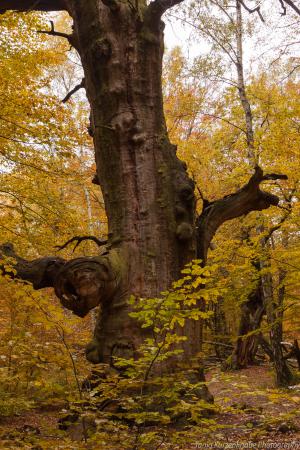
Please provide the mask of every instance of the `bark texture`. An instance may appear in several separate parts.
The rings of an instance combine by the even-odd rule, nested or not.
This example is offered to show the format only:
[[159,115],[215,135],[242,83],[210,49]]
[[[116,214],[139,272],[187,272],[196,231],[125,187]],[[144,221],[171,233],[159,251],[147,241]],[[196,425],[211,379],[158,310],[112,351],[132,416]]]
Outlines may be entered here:
[[69,261],[63,259],[55,256],[51,257],[39,258],[32,261],[28,261],[20,257],[15,253],[13,245],[8,243],[0,246],[0,257],[4,262],[9,257],[9,265],[3,263],[1,267],[3,273],[15,279],[26,281],[32,283],[34,289],[40,289],[48,287],[53,287],[57,296],[65,307],[71,310],[78,316],[83,317],[93,308],[108,301],[116,292],[120,282],[119,269],[119,265],[114,267],[111,261],[112,259],[105,256],[77,258]]
[[[97,177],[103,193],[109,228],[109,252],[115,248],[125,270],[121,282],[123,295],[119,298],[114,298],[109,307],[102,311],[100,328],[95,331],[94,349],[104,341],[103,357],[106,362],[116,355],[135,351],[142,339],[141,333],[132,319],[128,316],[129,308],[126,302],[129,294],[144,297],[156,296],[170,284],[179,275],[184,263],[195,256],[194,211],[194,187],[186,172],[186,166],[176,157],[176,147],[169,142],[163,111],[161,79],[163,48],[163,24],[160,17],[168,3],[158,2],[148,7],[141,3],[135,8],[123,2],[69,1],[69,9],[74,21],[74,33],[85,74],[85,85],[91,108],[91,125],[90,130],[94,140],[97,169]],[[196,353],[197,342],[191,343],[191,354]]]

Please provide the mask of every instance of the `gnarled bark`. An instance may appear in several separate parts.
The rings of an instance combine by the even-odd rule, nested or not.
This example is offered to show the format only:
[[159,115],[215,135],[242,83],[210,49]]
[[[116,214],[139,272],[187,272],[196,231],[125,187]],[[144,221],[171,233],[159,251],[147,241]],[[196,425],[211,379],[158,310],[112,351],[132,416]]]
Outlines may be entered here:
[[30,282],[36,290],[48,287],[53,287],[58,298],[60,299],[63,306],[71,310],[80,317],[84,317],[90,310],[100,304],[105,305],[115,295],[116,291],[120,285],[120,272],[119,267],[115,266],[111,263],[111,259],[106,256],[77,258],[67,261],[56,256],[40,258],[30,261],[25,260],[17,255],[12,244],[8,243],[0,246],[0,258],[5,261],[9,257],[9,264],[2,264],[2,273],[18,280]]
[[[103,318],[110,308],[110,303],[113,298],[122,298],[122,283],[121,285],[122,272],[121,265],[119,261],[119,257],[116,251],[112,251],[111,255],[106,255],[95,257],[76,258],[72,260],[68,261],[56,256],[40,258],[30,261],[25,260],[17,255],[12,244],[8,243],[0,246],[0,258],[4,261],[0,266],[2,273],[18,280],[26,281],[31,283],[36,290],[48,287],[53,287],[57,296],[60,300],[63,306],[71,310],[80,317],[84,317],[89,311],[99,305],[101,305],[102,312],[98,325],[98,338],[99,332],[103,327]],[[87,358],[93,362],[97,362],[96,360],[103,359],[105,355],[101,354],[105,344],[99,341],[97,349],[94,348],[94,344],[87,347]]]

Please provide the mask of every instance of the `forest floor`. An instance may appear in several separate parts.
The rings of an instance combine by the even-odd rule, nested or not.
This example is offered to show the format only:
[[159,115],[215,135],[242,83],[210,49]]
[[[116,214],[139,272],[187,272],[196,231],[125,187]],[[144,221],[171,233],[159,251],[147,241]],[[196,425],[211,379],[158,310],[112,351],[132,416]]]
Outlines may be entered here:
[[[270,368],[266,366],[256,366],[239,371],[224,373],[217,368],[211,368],[207,375],[210,391],[214,396],[218,411],[213,417],[204,420],[201,427],[184,427],[180,430],[169,428],[164,430],[164,438],[160,445],[131,447],[139,450],[146,449],[154,450],[159,449],[181,450],[198,449],[280,449],[300,449],[300,385],[286,390],[275,389]],[[79,430],[73,427],[67,432],[58,431],[59,412],[55,407],[52,411],[37,409],[26,412],[22,415],[0,419],[0,449],[17,449],[21,448],[38,450],[51,449],[102,449],[107,448],[116,450],[130,449],[122,445],[122,439],[119,444],[107,445],[80,442],[82,435]],[[179,440],[170,438],[177,433]],[[151,431],[159,432],[157,427]]]

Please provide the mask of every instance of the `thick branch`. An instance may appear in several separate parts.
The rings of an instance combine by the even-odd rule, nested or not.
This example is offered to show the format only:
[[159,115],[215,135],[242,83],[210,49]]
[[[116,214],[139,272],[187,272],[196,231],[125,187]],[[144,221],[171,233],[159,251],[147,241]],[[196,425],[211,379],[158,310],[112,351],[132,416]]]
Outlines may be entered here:
[[55,11],[66,10],[66,8],[64,0],[1,0],[0,9],[0,13],[4,13],[9,10],[15,10],[19,12],[32,11]]
[[198,236],[197,241],[198,253],[198,257],[205,262],[209,245],[213,237],[217,230],[224,222],[247,214],[252,211],[260,211],[268,208],[271,206],[277,206],[279,202],[279,198],[275,195],[264,191],[260,189],[260,183],[266,180],[287,179],[287,175],[275,174],[268,174],[264,175],[262,169],[256,165],[255,171],[247,184],[237,192],[208,204],[203,210],[197,221],[197,232]]
[[147,9],[147,16],[152,19],[150,20],[158,21],[160,20],[162,15],[170,8],[184,1],[185,0],[154,0],[154,1],[150,3]]
[[54,286],[56,276],[59,271],[65,264],[65,260],[57,256],[40,258],[32,261],[28,261],[18,256],[15,252],[13,245],[10,243],[0,245],[0,259],[4,261],[0,263],[0,267],[2,274],[11,276],[11,278],[18,279],[31,283],[36,290]]
[[8,243],[0,246],[0,257],[3,261],[0,265],[0,269],[3,274],[15,279],[31,283],[35,289],[41,289],[47,287],[53,287],[57,296],[60,300],[63,306],[71,310],[78,316],[83,317],[93,308],[100,304],[106,304],[113,296],[120,283],[120,274],[118,268],[112,265],[110,259],[109,255],[94,257],[88,257],[78,258],[68,261],[56,256],[39,258],[32,261],[28,261],[20,257],[16,254],[12,244]]

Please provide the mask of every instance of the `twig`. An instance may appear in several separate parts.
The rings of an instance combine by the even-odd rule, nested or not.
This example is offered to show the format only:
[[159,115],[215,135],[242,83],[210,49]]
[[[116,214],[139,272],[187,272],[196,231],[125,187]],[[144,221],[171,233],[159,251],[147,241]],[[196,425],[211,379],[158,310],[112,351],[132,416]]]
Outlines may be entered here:
[[251,14],[257,12],[258,15],[260,19],[264,24],[265,22],[265,21],[260,11],[260,7],[258,4],[258,6],[254,8],[250,8],[245,4],[243,0],[238,0],[241,5]]
[[75,236],[68,240],[65,244],[56,246],[54,247],[57,248],[59,252],[60,251],[64,249],[70,244],[74,242],[76,242],[75,247],[74,245],[73,252],[74,252],[81,242],[88,240],[95,242],[99,247],[105,245],[109,241],[105,240],[101,240],[94,236]]
[[283,16],[287,15],[286,14],[287,9],[285,5],[284,4],[283,0],[279,0],[281,6],[283,11],[281,14]]
[[297,64],[284,78],[280,81],[281,83],[290,77],[296,70],[300,68],[300,64]]
[[[80,384],[78,372],[76,364],[74,358],[73,354],[66,339],[64,327],[61,324],[56,322],[48,311],[45,311],[43,307],[38,303],[38,308],[42,311],[48,321],[53,324],[55,329],[63,344],[70,359],[72,365],[73,373],[75,379],[79,397],[82,403],[83,398],[82,389]],[[83,436],[86,444],[88,438],[86,425],[85,418],[81,416],[82,427],[83,431]],[[82,413],[84,410],[81,403]]]
[[74,36],[75,35],[71,34],[60,32],[55,31],[54,27],[54,23],[51,19],[50,24],[51,28],[50,31],[44,30],[38,30],[37,33],[41,34],[45,34],[47,35],[61,37],[67,39],[72,46],[75,47],[76,47],[74,41]]

